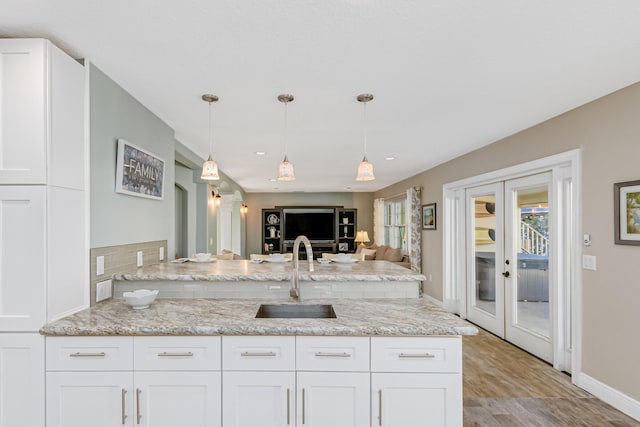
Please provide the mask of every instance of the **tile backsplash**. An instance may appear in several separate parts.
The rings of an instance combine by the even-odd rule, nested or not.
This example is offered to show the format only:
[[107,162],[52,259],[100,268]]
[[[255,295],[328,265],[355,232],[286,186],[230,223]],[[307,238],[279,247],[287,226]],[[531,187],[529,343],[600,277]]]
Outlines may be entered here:
[[[137,267],[138,252],[142,252],[142,259],[144,267],[160,263],[160,256],[163,252],[165,262],[167,258],[167,240],[156,241],[130,244],[95,248],[90,248],[90,296],[91,306],[96,305],[96,283],[111,279],[113,274],[119,272],[134,271]],[[97,257],[104,256],[104,266],[102,274],[97,275]]]

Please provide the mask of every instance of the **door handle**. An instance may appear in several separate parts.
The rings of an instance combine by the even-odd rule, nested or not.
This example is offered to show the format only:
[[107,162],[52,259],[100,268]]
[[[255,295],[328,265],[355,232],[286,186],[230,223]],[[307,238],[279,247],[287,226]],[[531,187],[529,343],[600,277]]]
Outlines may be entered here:
[[506,271],[502,273],[503,276],[507,278],[510,277],[510,272],[508,271]]

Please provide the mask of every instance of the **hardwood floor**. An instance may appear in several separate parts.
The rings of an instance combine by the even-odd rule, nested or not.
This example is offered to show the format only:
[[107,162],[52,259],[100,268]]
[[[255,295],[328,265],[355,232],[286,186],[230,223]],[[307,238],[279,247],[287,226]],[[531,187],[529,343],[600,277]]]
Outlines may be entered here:
[[569,375],[554,370],[551,366],[510,344],[482,330],[479,336],[463,337],[463,366],[464,426],[545,426],[592,426],[596,427],[615,426],[640,426],[638,422],[572,384]]

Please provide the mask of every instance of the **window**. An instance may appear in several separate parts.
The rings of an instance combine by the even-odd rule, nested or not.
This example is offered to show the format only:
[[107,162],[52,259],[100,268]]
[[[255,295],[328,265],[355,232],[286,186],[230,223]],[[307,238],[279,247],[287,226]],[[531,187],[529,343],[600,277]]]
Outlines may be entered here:
[[385,201],[384,230],[384,244],[394,248],[406,249],[406,238],[405,213],[406,199],[397,199],[395,200]]

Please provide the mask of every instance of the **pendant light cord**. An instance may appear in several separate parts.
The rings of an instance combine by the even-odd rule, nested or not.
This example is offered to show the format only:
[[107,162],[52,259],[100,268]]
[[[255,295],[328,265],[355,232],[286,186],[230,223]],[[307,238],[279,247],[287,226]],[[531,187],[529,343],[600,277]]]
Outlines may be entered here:
[[212,157],[213,145],[213,141],[212,122],[212,103],[213,102],[209,101],[209,133],[210,151],[209,156]]
[[287,142],[287,120],[288,116],[287,112],[287,106],[288,102],[284,102],[284,128],[283,132],[284,146],[284,150],[285,158],[287,158],[287,153],[288,149]]
[[364,154],[364,160],[367,160],[367,129],[366,112],[366,108],[367,102],[363,102],[363,134]]

